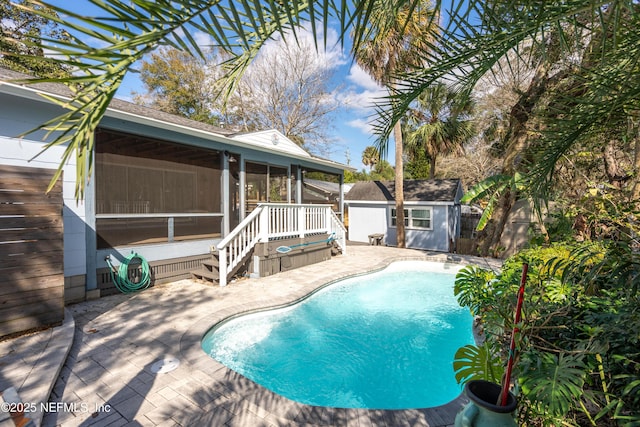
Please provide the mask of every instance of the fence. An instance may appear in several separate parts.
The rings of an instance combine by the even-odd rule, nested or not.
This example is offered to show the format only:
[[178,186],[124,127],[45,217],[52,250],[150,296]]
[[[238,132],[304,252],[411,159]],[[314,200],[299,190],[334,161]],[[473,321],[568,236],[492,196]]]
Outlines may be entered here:
[[62,322],[64,315],[63,227],[62,211],[63,207],[62,188],[61,178],[48,194],[46,189],[54,174],[54,170],[1,165],[0,170],[0,337],[33,329],[45,327]]

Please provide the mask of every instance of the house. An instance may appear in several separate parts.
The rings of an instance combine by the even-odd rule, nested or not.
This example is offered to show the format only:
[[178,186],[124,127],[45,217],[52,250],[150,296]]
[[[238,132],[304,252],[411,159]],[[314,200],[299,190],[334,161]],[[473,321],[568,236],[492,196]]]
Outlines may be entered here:
[[[83,200],[75,201],[76,161],[74,157],[63,168],[61,187],[61,206],[62,242],[56,242],[62,249],[66,302],[82,300],[114,291],[106,258],[120,262],[133,252],[139,254],[151,265],[156,283],[187,277],[204,260],[211,258],[211,249],[225,251],[227,258],[249,256],[250,247],[229,249],[236,227],[247,222],[257,207],[270,205],[269,211],[287,219],[288,230],[282,224],[263,219],[252,244],[277,234],[278,238],[304,239],[306,235],[323,232],[328,225],[318,222],[313,230],[306,228],[312,215],[330,218],[329,214],[305,206],[319,202],[303,191],[306,173],[319,173],[331,176],[338,189],[339,199],[332,214],[342,215],[343,171],[349,167],[333,161],[313,156],[276,130],[240,134],[114,98],[95,132],[94,168],[87,182]],[[46,174],[59,166],[65,146],[53,146],[42,152],[49,139],[42,131],[20,139],[15,137],[61,114],[63,109],[43,96],[68,99],[70,94],[65,86],[46,83],[30,85],[12,82],[29,76],[0,68],[0,183],[9,174],[21,173],[23,178],[37,171]],[[42,189],[27,186],[12,193],[28,189],[35,191],[30,200],[47,197]],[[0,220],[8,212],[0,202]],[[225,265],[225,282],[233,267]],[[244,262],[244,257],[232,262]]]
[[[453,251],[460,233],[460,200],[463,194],[460,179],[439,179],[437,180],[404,180],[405,236],[406,247],[411,248],[446,252]],[[345,202],[348,206],[349,240],[359,242],[369,242],[369,236],[373,234],[383,234],[383,244],[396,246],[396,235],[395,183],[391,181],[369,181],[356,183],[347,194]]]

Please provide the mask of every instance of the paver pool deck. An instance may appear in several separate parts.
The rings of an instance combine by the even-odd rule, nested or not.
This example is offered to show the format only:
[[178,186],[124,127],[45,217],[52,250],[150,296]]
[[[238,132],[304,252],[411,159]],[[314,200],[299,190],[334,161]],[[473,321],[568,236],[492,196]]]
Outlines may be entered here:
[[[421,259],[471,264],[494,268],[500,266],[497,260],[377,246],[349,246],[347,255],[334,257],[327,261],[264,278],[239,280],[225,287],[209,286],[188,279],[156,286],[136,294],[116,295],[68,306],[69,317],[62,328],[37,334],[0,343],[0,386],[15,385],[25,402],[38,404],[47,400],[47,380],[52,388],[45,413],[35,417],[44,426],[277,426],[451,426],[456,413],[466,401],[462,396],[450,403],[436,408],[391,411],[313,407],[294,402],[269,391],[209,358],[200,348],[200,339],[212,325],[232,315],[262,308],[288,304],[301,298],[328,282],[382,268],[393,261],[403,259]],[[178,368],[170,372],[154,374],[150,368],[156,361],[177,358],[180,362]],[[70,349],[65,361],[65,340],[69,341]],[[39,398],[34,388],[41,390]]]

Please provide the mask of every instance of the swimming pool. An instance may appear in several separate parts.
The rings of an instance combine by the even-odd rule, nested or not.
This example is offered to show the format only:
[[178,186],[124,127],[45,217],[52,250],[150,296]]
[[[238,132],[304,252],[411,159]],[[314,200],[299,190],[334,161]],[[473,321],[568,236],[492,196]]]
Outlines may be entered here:
[[462,389],[455,381],[452,365],[454,353],[459,347],[473,342],[472,319],[467,309],[459,307],[453,293],[453,281],[459,266],[421,261],[400,261],[381,271],[340,281],[326,287],[300,302],[285,308],[244,315],[217,325],[204,336],[202,346],[206,353],[228,367],[276,393],[304,404],[349,408],[388,409],[406,409],[438,406],[455,399]]

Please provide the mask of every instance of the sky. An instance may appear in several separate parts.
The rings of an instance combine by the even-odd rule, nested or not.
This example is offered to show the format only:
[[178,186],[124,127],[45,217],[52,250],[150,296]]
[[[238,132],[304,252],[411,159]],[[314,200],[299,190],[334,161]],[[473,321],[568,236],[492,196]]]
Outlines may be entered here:
[[[352,59],[349,55],[348,47],[342,47],[338,42],[338,33],[330,28],[327,35],[327,48],[317,53],[318,57],[334,73],[331,82],[333,98],[341,105],[332,117],[333,128],[328,131],[332,143],[330,151],[321,155],[331,160],[350,165],[358,170],[363,169],[362,153],[367,146],[375,144],[376,138],[373,134],[371,125],[375,112],[375,102],[386,95],[386,91],[372,80]],[[129,72],[117,93],[118,98],[129,101],[133,99],[133,92],[141,94],[146,92],[144,86],[139,79],[137,73]],[[73,0],[73,11],[79,14],[95,16],[95,9],[85,0]],[[211,44],[211,39],[206,33],[196,32],[191,34],[202,47]],[[390,140],[386,160],[393,164],[394,143]],[[51,0],[51,3],[68,9],[71,3],[66,0]],[[299,31],[299,37],[313,39],[309,31]]]
[[[373,81],[368,74],[351,59],[349,52],[344,50],[338,43],[338,37],[336,31],[330,31],[328,38],[328,47],[317,52],[317,60],[322,62],[333,74],[330,84],[331,95],[340,107],[332,115],[332,121],[333,128],[327,132],[332,141],[330,152],[319,155],[344,164],[349,164],[359,170],[366,168],[362,163],[362,153],[367,146],[375,144],[376,137],[373,133],[371,124],[375,110],[375,103],[387,94],[386,90]],[[138,78],[138,73],[129,73],[118,92],[117,97],[130,101],[132,100],[132,92],[145,93],[144,86]],[[202,47],[209,45],[211,41],[208,35],[204,33],[192,34]],[[302,31],[297,35],[302,39],[309,38],[309,43],[301,42],[307,45],[313,44],[312,35],[306,31]],[[388,152],[393,153],[393,143]],[[262,49],[268,49],[272,46],[267,45]],[[280,41],[270,41],[271,45]],[[388,159],[393,165],[393,158]]]

